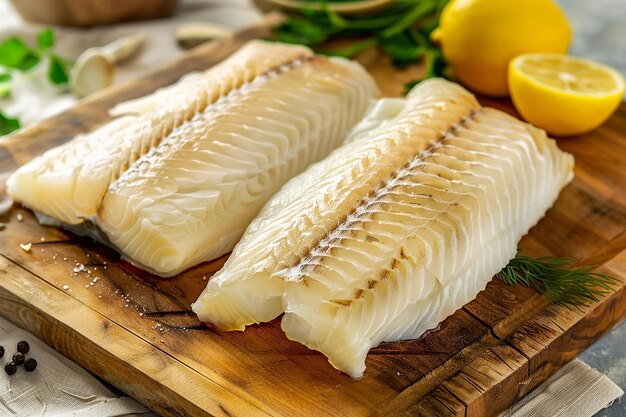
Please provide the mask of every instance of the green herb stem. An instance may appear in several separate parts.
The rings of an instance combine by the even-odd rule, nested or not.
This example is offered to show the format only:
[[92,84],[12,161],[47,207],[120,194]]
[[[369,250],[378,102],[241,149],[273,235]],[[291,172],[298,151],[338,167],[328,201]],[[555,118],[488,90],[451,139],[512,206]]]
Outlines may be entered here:
[[381,32],[381,36],[387,38],[397,34],[413,26],[416,21],[436,10],[437,6],[437,2],[424,0],[413,7],[409,12],[387,28]]
[[342,48],[336,48],[332,50],[319,50],[320,53],[327,55],[335,56],[339,56],[347,58],[351,58],[368,49],[374,46],[378,43],[377,39],[373,37],[369,38]]
[[397,16],[393,15],[389,16],[384,16],[380,17],[366,18],[358,20],[353,20],[347,21],[346,28],[357,30],[361,30],[370,31],[376,30],[383,29],[387,27],[397,21]]
[[[441,75],[444,67],[443,59],[437,48],[430,42],[430,32],[436,27],[441,9],[448,0],[396,0],[389,7],[368,15],[341,15],[330,9],[328,0],[317,0],[320,10],[314,10],[305,3],[298,13],[288,16],[285,22],[274,30],[276,40],[289,43],[304,44],[323,54],[352,58],[369,48],[378,46],[386,52],[397,66],[401,67],[425,58],[426,69],[424,78]],[[330,40],[339,38],[352,38],[363,39],[350,46],[333,49],[324,48],[323,44]]]

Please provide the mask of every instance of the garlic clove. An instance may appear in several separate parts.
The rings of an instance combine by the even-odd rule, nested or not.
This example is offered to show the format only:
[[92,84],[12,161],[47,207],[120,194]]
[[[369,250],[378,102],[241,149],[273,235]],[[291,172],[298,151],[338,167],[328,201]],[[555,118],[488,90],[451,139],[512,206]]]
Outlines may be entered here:
[[76,97],[84,97],[102,89],[112,84],[114,73],[114,65],[108,57],[103,54],[101,48],[91,48],[82,53],[77,60],[70,74],[70,90]]
[[175,36],[178,43],[181,47],[188,49],[208,41],[220,40],[228,38],[234,34],[232,30],[224,26],[210,23],[186,23],[179,26],[176,31]]

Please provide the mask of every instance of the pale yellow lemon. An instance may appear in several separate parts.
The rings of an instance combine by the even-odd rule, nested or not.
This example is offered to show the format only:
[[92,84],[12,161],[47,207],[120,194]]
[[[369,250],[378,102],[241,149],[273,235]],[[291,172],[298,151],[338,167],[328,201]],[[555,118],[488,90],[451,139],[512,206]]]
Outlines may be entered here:
[[473,91],[490,96],[508,96],[507,77],[507,65],[512,58],[521,54],[535,52],[566,52],[570,44],[572,34],[570,26],[563,12],[553,0],[451,0],[442,11],[439,27],[433,34],[433,40],[440,43],[443,54],[453,73],[459,80]]
[[626,85],[622,76],[612,68],[587,59],[558,54],[526,54],[517,57],[510,62],[508,76],[509,87],[514,105],[524,119],[556,136],[569,136],[584,133],[597,127],[607,120],[616,109],[623,98]]

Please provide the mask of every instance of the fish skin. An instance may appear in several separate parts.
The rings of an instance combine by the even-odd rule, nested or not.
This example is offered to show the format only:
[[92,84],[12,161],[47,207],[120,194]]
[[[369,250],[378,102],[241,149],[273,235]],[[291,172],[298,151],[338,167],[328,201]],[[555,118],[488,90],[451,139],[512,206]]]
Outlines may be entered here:
[[[467,91],[446,81],[435,79],[421,83],[410,92],[403,109],[389,111],[377,130],[363,129],[363,123],[354,128],[362,131],[324,160],[290,181],[271,199],[248,229],[222,270],[212,279],[194,307],[200,319],[226,329],[236,329],[284,312],[281,324],[286,336],[326,355],[333,366],[357,379],[363,375],[368,350],[382,342],[417,338],[475,297],[515,254],[518,242],[552,205],[561,190],[573,177],[573,157],[559,150],[555,142],[538,129],[494,109],[482,108]],[[235,294],[255,294],[249,300]]]
[[313,53],[308,48],[260,41],[250,41],[235,54],[206,72],[194,82],[185,83],[182,87],[171,90],[177,94],[168,94],[167,100],[158,99],[158,105],[147,106],[144,114],[137,113],[135,118],[127,117],[120,120],[116,119],[90,134],[79,136],[66,144],[50,150],[21,167],[7,181],[7,192],[15,200],[30,208],[51,216],[67,224],[74,225],[95,217],[110,183],[116,179],[134,162],[160,143],[164,137],[228,93],[252,81],[260,75],[296,60],[313,58]]
[[268,199],[289,179],[302,171],[310,164],[324,157],[340,144],[351,127],[360,120],[377,91],[373,80],[359,65],[342,59],[317,57],[282,67],[229,94],[174,131],[155,148],[142,157],[110,185],[98,213],[97,224],[130,261],[163,277],[173,276],[196,264],[216,258],[232,250],[248,225]]

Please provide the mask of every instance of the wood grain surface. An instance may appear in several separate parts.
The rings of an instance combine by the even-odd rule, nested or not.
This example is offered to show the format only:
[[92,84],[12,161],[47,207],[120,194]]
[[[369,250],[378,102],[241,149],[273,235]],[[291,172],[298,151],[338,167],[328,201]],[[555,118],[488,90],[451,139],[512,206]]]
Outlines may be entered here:
[[[43,339],[48,344],[164,416],[390,416],[490,416],[498,414],[626,317],[626,173],[626,108],[624,104],[606,125],[584,136],[559,140],[560,147],[576,156],[576,179],[563,192],[556,204],[521,243],[522,250],[528,255],[555,255],[571,257],[573,264],[599,264],[601,271],[623,279],[620,287],[585,308],[551,305],[535,290],[507,286],[495,280],[474,300],[419,340],[383,344],[369,352],[365,377],[357,382],[331,368],[325,357],[285,338],[277,321],[233,333],[220,333],[201,327],[189,309],[213,273],[220,268],[226,257],[197,267],[169,280],[158,279],[119,260],[118,255],[88,240],[78,238],[58,229],[39,226],[30,212],[16,205],[0,222],[0,314]],[[172,82],[188,71],[208,68],[225,58],[249,39],[269,35],[267,27],[279,19],[273,15],[259,25],[218,44],[197,48],[183,59],[143,79],[104,91],[62,114],[0,141],[0,172],[10,172],[43,151],[108,120],[107,109],[118,102],[142,95]],[[379,52],[371,49],[358,58],[374,75],[387,95],[401,95],[402,84],[422,72],[418,65],[398,72]],[[508,101],[482,100],[486,104],[514,113]],[[33,243],[31,251],[20,249],[20,243]]]

